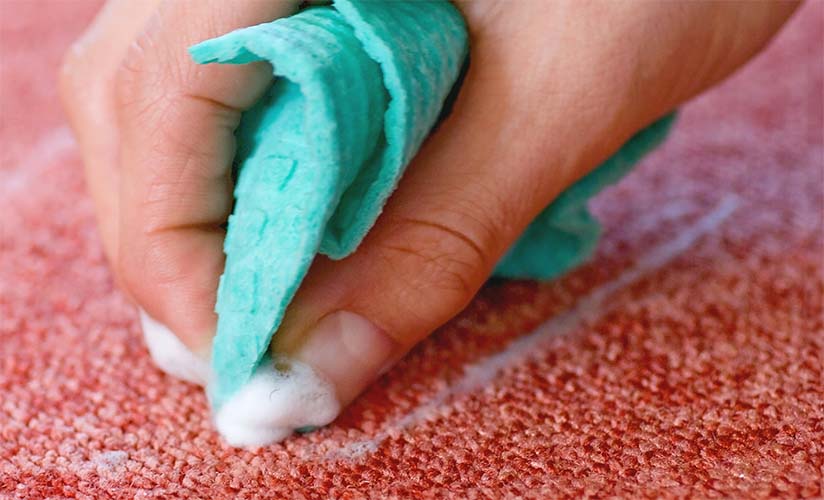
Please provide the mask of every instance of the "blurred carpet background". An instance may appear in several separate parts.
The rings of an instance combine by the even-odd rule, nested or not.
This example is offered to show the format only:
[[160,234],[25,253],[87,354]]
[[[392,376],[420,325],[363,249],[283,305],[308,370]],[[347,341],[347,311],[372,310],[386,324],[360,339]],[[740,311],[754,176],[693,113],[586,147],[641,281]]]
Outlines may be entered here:
[[763,55],[728,81],[685,107],[671,139],[623,183],[604,194],[595,203],[608,231],[594,260],[554,284],[491,281],[463,314],[418,347],[328,428],[252,452],[223,446],[209,424],[205,398],[198,388],[165,376],[152,365],[141,338],[135,310],[114,286],[104,261],[76,148],[56,98],[55,73],[62,53],[92,18],[98,2],[0,0],[0,498],[207,498],[518,497],[823,496],[824,465],[824,75],[824,1],[809,1]]

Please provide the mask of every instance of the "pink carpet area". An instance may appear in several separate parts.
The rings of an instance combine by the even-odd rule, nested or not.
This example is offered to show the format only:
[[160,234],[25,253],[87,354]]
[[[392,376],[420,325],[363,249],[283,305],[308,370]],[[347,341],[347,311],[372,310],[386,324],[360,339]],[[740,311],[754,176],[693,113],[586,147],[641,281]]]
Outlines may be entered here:
[[821,497],[824,478],[824,193],[824,2],[810,0],[766,53],[726,83],[686,106],[670,140],[625,181],[596,200],[607,231],[594,260],[555,283],[491,281],[466,311],[411,353],[328,428],[254,451],[235,450],[221,443],[210,425],[205,397],[197,387],[167,377],[153,366],[141,339],[136,312],[114,285],[105,264],[74,141],[59,110],[54,81],[60,55],[91,18],[98,5],[74,0],[0,1],[0,409],[0,498],[344,498],[685,497]]

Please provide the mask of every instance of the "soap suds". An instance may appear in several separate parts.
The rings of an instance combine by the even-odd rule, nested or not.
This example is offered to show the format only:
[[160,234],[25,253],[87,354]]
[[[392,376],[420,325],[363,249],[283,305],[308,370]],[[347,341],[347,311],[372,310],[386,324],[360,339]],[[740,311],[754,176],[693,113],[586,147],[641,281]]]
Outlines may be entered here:
[[[548,338],[569,333],[588,323],[595,322],[617,306],[612,298],[615,294],[662,267],[686,251],[702,237],[711,233],[732,215],[740,203],[738,196],[728,195],[719,202],[714,209],[685,230],[676,238],[653,248],[638,259],[635,265],[626,270],[615,279],[597,287],[579,301],[571,310],[552,318],[538,327],[531,333],[514,341],[502,351],[465,366],[464,373],[458,380],[442,389],[429,400],[387,425],[372,438],[349,443],[341,448],[327,453],[326,459],[355,459],[376,451],[385,440],[421,423],[438,419],[455,409],[445,405],[452,399],[490,386],[505,371],[522,365],[532,357],[546,352],[543,348]],[[670,215],[664,214],[659,221],[665,221]]]
[[268,361],[261,365],[247,384],[218,410],[214,418],[216,427],[225,440],[232,446],[260,446],[280,441],[302,428],[326,425],[336,418],[341,408],[332,385],[315,372],[310,366],[279,355],[274,361]]
[[146,343],[151,356],[158,368],[170,375],[205,387],[209,379],[210,369],[208,360],[201,358],[188,349],[169,329],[152,318],[142,310],[139,310],[140,319]]
[[[298,429],[323,426],[335,419],[341,410],[333,385],[316,373],[310,366],[278,355],[274,361],[270,360],[261,365],[247,384],[215,413],[214,420],[217,430],[231,446],[260,446],[283,440]],[[193,353],[167,328],[141,310],[140,318],[147,347],[156,365],[167,374],[203,386],[211,379],[209,362]]]
[[[249,382],[216,412],[214,419],[217,430],[231,446],[260,446],[283,440],[299,429],[326,425],[336,418],[341,409],[333,386],[306,364],[280,356],[260,366]],[[436,415],[443,404],[456,395],[469,393],[492,382],[500,372],[521,362],[532,353],[540,351],[540,344],[547,335],[570,329],[609,310],[606,298],[665,264],[694,244],[697,239],[713,230],[731,215],[739,201],[731,196],[724,199],[710,212],[673,240],[653,249],[619,277],[597,288],[570,312],[552,320],[524,338],[518,340],[502,352],[466,367],[463,377],[436,395],[433,399],[402,418],[371,439],[352,443],[334,453],[335,457],[357,457],[374,450],[389,436]],[[209,375],[208,363],[191,352],[166,328],[141,311],[141,320],[149,350],[158,366],[169,374],[204,385]]]

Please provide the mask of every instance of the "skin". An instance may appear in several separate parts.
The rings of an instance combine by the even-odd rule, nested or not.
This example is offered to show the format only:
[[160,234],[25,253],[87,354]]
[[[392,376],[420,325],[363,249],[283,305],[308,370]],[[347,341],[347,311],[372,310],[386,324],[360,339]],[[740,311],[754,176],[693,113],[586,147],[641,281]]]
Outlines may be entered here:
[[[372,231],[355,254],[339,262],[318,258],[290,307],[272,348],[311,364],[332,381],[344,405],[429,333],[458,313],[481,286],[500,257],[535,216],[565,188],[603,161],[641,128],[730,75],[761,50],[797,8],[796,2],[750,2],[610,0],[477,0],[458,3],[471,32],[472,64],[452,114],[425,143]],[[60,77],[61,96],[82,150],[90,193],[95,201],[103,244],[119,284],[136,304],[173,331],[190,349],[207,357],[217,321],[213,311],[218,279],[223,267],[222,238],[232,202],[230,168],[235,146],[233,133],[243,111],[249,108],[271,83],[271,67],[262,63],[244,66],[194,65],[185,49],[192,44],[241,27],[269,21],[293,12],[298,2],[283,0],[200,0],[148,0],[109,0],[91,27],[67,54]]]

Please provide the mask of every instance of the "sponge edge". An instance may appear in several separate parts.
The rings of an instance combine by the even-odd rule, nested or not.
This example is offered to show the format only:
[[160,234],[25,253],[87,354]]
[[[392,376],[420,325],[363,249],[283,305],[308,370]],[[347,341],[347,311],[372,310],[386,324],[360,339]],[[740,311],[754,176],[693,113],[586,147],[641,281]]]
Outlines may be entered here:
[[218,326],[211,356],[215,382],[209,386],[210,400],[216,410],[245,385],[264,356],[289,304],[318,252],[340,259],[353,252],[377,218],[406,166],[434,124],[459,73],[467,51],[467,33],[459,11],[447,1],[370,2],[358,0],[335,0],[332,6],[307,8],[292,16],[261,25],[244,28],[189,48],[197,63],[217,62],[239,64],[263,60],[271,62],[276,79],[268,93],[244,116],[236,134],[238,139],[236,201],[224,244],[226,262],[217,297]]
[[214,418],[215,426],[229,445],[240,447],[261,446],[282,440],[301,428],[323,426],[333,421],[340,412],[341,407],[331,383],[321,376],[308,365],[278,354],[274,359],[265,361],[245,385],[220,407]]
[[211,372],[209,361],[197,355],[191,351],[166,327],[149,316],[142,308],[139,312],[141,325],[148,350],[157,367],[166,373],[177,378],[203,386],[209,381]]

